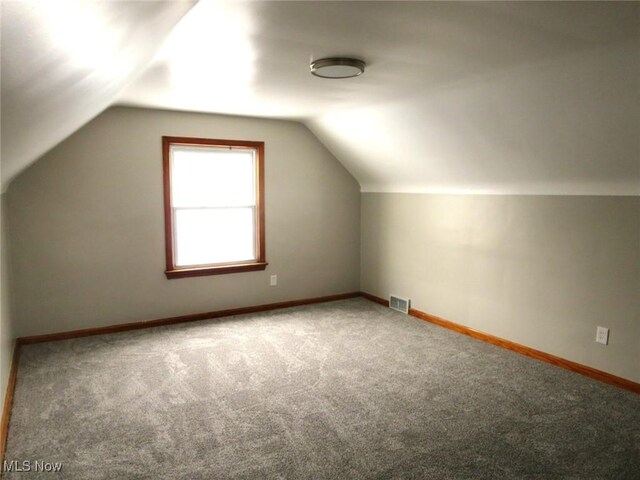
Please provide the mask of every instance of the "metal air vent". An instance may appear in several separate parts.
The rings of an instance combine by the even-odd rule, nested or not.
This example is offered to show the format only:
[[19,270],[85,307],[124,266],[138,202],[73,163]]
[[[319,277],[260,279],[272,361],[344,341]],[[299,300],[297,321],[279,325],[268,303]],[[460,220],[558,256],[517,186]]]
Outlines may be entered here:
[[389,302],[389,307],[394,310],[407,314],[408,314],[410,306],[410,299],[406,299],[395,295],[390,295]]

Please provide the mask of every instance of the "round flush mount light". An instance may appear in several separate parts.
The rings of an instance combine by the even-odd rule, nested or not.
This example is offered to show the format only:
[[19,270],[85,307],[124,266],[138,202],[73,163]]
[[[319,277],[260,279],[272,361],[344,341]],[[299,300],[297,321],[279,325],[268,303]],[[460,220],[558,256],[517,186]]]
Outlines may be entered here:
[[312,74],[319,77],[336,79],[356,77],[362,74],[365,69],[365,62],[359,59],[340,57],[334,57],[330,58],[326,58],[313,61],[310,65],[310,69]]

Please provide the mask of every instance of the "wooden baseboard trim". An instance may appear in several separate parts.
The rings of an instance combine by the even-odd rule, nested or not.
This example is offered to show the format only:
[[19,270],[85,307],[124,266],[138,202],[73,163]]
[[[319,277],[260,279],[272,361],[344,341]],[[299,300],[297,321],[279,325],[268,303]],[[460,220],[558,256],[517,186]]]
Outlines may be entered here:
[[[550,354],[495,336],[481,332],[436,316],[411,308],[409,314],[420,319],[477,339],[521,354],[574,372],[633,392],[640,394],[640,384],[624,378],[620,377]],[[382,305],[388,307],[389,301],[365,292],[360,292],[363,297]]]
[[[6,388],[5,398],[2,413],[2,417],[0,421],[0,466],[4,465],[4,461],[9,429],[9,425],[12,408],[17,375],[17,370],[20,352],[20,345],[16,340],[14,347],[9,376]],[[2,476],[1,472],[3,468],[0,468],[0,477]]]
[[379,304],[386,307],[389,307],[389,301],[384,299],[365,292],[360,292],[361,296],[369,300]]
[[266,311],[297,306],[341,300],[360,296],[359,292],[348,293],[289,301],[245,307],[199,313],[153,320],[121,324],[55,333],[17,338],[17,343],[23,345],[98,335],[108,334],[140,329],[156,327],[236,315]]

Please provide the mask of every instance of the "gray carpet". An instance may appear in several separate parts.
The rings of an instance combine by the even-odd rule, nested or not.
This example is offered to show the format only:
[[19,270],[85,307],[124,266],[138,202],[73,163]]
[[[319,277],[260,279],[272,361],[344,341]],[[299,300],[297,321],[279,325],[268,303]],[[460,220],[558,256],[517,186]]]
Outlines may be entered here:
[[463,336],[360,299],[355,299],[202,322],[28,346],[22,351],[6,460],[63,462],[61,474],[9,473],[5,478],[136,479],[397,479],[640,479],[640,396]]

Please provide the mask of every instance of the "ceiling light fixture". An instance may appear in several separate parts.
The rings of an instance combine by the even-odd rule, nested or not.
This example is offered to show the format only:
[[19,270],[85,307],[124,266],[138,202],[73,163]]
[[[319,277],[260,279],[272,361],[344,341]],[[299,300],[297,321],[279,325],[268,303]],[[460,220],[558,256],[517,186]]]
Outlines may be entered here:
[[330,58],[326,58],[313,61],[310,65],[310,69],[312,74],[319,77],[336,79],[356,77],[362,74],[365,69],[365,62],[359,59],[340,57],[334,57]]

